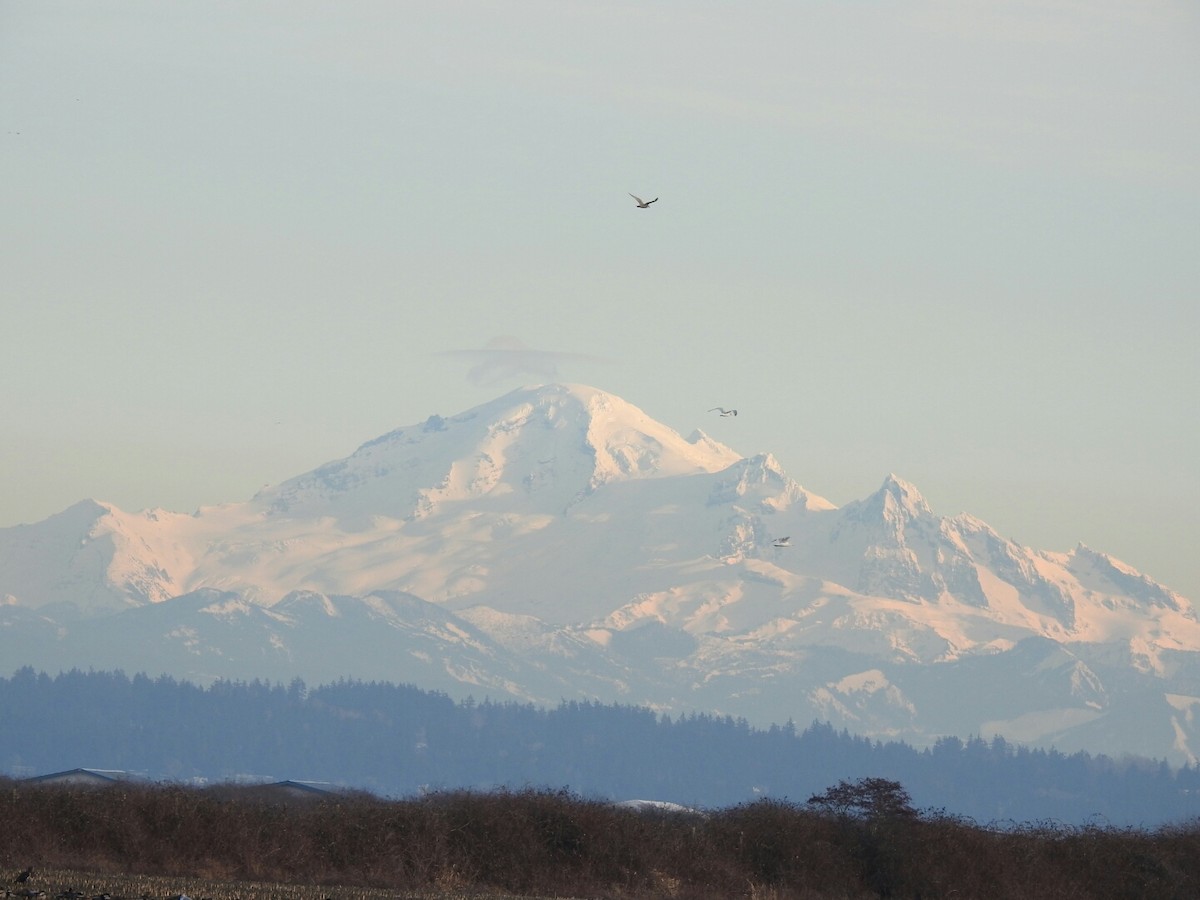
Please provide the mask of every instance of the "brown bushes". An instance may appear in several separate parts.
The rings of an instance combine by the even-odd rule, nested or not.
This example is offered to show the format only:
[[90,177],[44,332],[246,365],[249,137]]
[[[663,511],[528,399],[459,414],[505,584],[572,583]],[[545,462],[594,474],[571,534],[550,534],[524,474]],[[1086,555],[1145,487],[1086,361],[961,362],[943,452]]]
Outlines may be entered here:
[[693,900],[738,897],[809,900],[827,897],[1014,898],[1065,897],[1178,898],[1200,896],[1200,827],[1178,827],[1155,832],[1042,825],[993,831],[960,819],[935,815],[845,815],[777,800],[764,800],[706,814],[632,810],[562,792],[441,793],[409,800],[384,800],[365,795],[338,795],[306,801],[277,799],[248,790],[119,784],[104,788],[39,787],[0,781],[0,865],[13,874],[25,866],[303,884],[385,888],[399,891],[480,890],[524,895]]

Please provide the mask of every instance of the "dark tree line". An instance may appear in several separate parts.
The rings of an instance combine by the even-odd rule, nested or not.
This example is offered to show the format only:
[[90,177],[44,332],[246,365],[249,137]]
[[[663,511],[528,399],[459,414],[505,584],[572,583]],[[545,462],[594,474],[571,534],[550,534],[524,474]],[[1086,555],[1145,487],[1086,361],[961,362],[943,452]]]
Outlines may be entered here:
[[984,823],[1046,821],[1151,827],[1191,819],[1200,814],[1200,768],[1172,769],[1165,763],[1018,747],[1003,740],[945,738],[929,749],[872,741],[817,722],[801,730],[789,724],[754,729],[743,719],[697,714],[669,717],[643,708],[570,701],[550,709],[515,703],[461,701],[406,685],[344,681],[313,688],[260,682],[217,682],[206,689],[168,677],[75,671],[50,676],[27,667],[0,681],[0,773],[26,776],[81,767],[126,770],[156,780],[285,779],[327,781],[397,797],[457,788],[566,788],[588,797],[665,800],[705,808],[725,807],[764,797],[803,800],[842,780],[877,778],[903,783],[919,809],[940,809]]

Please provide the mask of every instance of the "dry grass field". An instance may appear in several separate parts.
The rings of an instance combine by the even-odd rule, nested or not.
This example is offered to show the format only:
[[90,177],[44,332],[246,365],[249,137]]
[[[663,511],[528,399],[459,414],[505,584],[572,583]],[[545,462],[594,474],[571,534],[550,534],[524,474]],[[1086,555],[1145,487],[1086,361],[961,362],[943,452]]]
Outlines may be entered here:
[[[916,812],[896,783],[867,779],[831,790],[806,804],[767,800],[701,813],[631,810],[561,792],[453,792],[400,801],[351,794],[330,799],[279,801],[251,791],[126,784],[95,789],[35,787],[0,780],[0,885],[18,900],[21,891],[45,891],[37,900],[169,900],[185,894],[191,900],[280,900],[573,898],[604,900],[854,900],[885,897],[918,900],[1049,900],[1115,897],[1124,900],[1193,900],[1200,895],[1200,825],[1193,823],[1150,831],[1041,824],[995,828],[940,814]],[[14,876],[28,866],[34,873],[20,884]]]

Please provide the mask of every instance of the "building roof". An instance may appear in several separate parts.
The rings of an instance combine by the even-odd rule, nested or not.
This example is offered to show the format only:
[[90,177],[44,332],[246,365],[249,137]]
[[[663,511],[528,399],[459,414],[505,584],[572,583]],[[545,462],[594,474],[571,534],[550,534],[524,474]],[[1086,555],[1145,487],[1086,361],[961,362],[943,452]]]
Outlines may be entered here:
[[299,793],[323,794],[340,793],[343,789],[329,782],[284,780],[266,785],[264,787]]
[[68,770],[40,775],[24,779],[27,784],[78,784],[101,785],[130,780],[134,777],[126,771],[89,768],[77,768]]

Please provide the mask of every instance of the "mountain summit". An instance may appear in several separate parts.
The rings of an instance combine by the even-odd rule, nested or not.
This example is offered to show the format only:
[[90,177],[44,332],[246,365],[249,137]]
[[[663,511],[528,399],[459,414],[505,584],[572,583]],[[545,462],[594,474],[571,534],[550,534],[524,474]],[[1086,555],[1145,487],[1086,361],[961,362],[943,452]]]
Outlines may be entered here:
[[554,384],[517,390],[462,413],[397,428],[337,460],[238,502],[183,515],[160,510],[131,513],[88,500],[40,523],[0,530],[0,655],[9,665],[117,667],[194,678],[373,678],[550,703],[569,696],[642,704],[665,710],[703,709],[765,722],[827,720],[860,733],[928,744],[942,734],[1001,734],[1011,740],[1193,761],[1200,746],[1193,722],[1200,705],[1200,624],[1188,600],[1108,555],[1080,546],[1064,554],[1017,546],[974,517],[937,515],[914,486],[891,474],[873,495],[839,508],[793,481],[769,452],[746,458],[697,431],[687,439],[620,398],[586,386]]
[[402,427],[362,445],[348,458],[331,463],[261,493],[255,501],[286,515],[329,514],[353,520],[380,514],[394,519],[421,519],[444,507],[489,497],[497,505],[559,513],[609,482],[719,471],[740,459],[738,454],[698,432],[688,441],[620,398],[588,386],[556,385],[521,389],[459,415],[446,418],[434,415],[418,426]]

